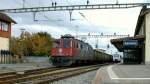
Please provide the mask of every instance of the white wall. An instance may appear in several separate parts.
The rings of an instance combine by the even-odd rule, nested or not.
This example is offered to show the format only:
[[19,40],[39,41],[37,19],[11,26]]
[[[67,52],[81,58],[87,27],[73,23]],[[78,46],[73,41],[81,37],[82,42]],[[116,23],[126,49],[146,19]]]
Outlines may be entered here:
[[145,16],[146,20],[146,35],[145,48],[145,62],[146,64],[150,64],[150,13],[146,14],[146,18]]
[[9,38],[6,38],[0,37],[0,50],[9,50]]

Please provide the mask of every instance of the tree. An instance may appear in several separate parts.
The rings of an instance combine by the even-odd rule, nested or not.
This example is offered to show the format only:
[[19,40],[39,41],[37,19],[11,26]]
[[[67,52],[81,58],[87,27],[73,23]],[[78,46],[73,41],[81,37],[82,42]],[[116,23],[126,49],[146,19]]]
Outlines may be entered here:
[[39,33],[34,33],[32,39],[32,46],[33,44],[32,50],[34,55],[50,55],[50,53],[52,46],[52,40],[51,35],[46,32],[37,32]]
[[14,54],[18,54],[17,53],[18,41],[17,43],[18,39],[19,38],[13,37],[11,37],[10,42],[10,51],[14,53]]
[[45,56],[50,55],[50,53],[52,46],[52,39],[51,35],[46,32],[40,32],[31,34],[28,32],[22,32],[20,36],[21,37],[16,38],[18,37],[11,37],[10,44],[10,48],[11,52],[13,52],[15,54],[23,56],[31,55],[36,56]]

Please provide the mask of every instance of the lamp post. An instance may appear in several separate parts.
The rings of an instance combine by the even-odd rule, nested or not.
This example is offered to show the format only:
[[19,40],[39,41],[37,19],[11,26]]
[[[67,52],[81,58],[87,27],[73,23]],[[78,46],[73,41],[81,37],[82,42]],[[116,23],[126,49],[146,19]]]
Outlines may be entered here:
[[22,28],[20,29],[22,33],[25,31],[25,28]]
[[79,26],[77,25],[75,26],[76,30],[76,38],[78,38],[78,30]]
[[24,36],[25,28],[21,28],[20,31],[21,29],[21,36],[20,40],[21,50],[21,55],[25,55],[24,54],[25,50],[24,52],[25,47],[23,42],[24,38]]
[[25,8],[25,0],[23,0],[23,8]]

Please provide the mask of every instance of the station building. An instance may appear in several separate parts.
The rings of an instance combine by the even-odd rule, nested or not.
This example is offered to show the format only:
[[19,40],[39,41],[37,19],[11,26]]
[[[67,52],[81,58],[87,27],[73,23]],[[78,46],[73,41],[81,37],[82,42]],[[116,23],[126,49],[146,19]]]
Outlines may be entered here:
[[0,64],[2,62],[6,62],[4,61],[8,58],[7,54],[8,56],[10,54],[9,49],[9,45],[10,47],[9,43],[11,35],[11,30],[12,24],[17,23],[7,15],[3,13],[0,13]]
[[116,39],[111,39],[111,43],[121,52],[123,52],[123,63],[137,63],[150,64],[150,8],[145,7],[144,6],[141,10],[140,14],[138,18],[137,24],[135,30],[134,36],[133,37],[129,37]]

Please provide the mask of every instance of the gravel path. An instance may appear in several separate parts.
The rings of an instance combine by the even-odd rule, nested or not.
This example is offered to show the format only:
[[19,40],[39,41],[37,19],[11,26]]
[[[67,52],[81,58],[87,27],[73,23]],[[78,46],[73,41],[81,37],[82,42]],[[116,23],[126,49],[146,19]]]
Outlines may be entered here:
[[94,79],[95,76],[97,71],[95,70],[96,71],[87,72],[87,73],[75,76],[61,80],[51,83],[49,84],[91,84],[93,79]]

